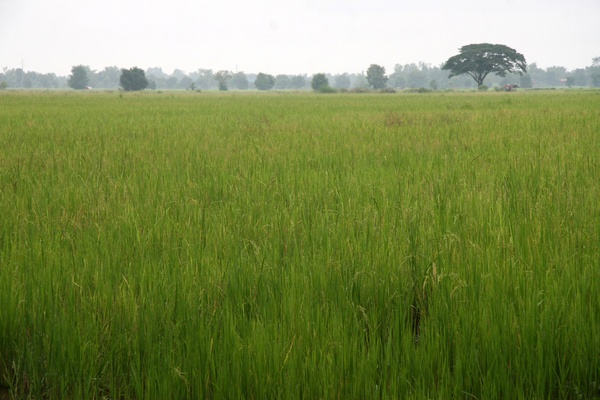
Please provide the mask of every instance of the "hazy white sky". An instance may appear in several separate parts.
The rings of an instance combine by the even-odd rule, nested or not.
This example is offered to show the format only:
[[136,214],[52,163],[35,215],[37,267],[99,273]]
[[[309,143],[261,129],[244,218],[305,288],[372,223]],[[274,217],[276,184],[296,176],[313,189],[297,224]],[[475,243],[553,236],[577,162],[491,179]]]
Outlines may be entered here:
[[600,56],[600,0],[257,0],[251,1],[229,0],[0,0],[0,67],[16,68],[24,65],[24,70],[68,75],[72,66],[82,64],[99,71],[107,66],[130,67],[161,67],[169,74],[176,68],[189,72],[202,68],[290,74],[325,72],[336,73],[365,71],[371,63],[383,65],[391,73],[395,64],[424,62],[439,65],[465,44],[484,42],[506,44],[524,55],[529,64],[535,62],[541,67],[563,66],[570,70],[590,65],[593,57]]

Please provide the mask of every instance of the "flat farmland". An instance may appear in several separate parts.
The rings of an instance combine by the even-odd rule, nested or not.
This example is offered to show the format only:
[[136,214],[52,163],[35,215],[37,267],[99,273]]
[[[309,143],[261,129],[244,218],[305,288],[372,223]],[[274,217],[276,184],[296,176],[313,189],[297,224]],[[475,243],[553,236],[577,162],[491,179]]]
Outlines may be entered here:
[[599,399],[600,391],[600,91],[526,92],[500,93],[354,94],[144,92],[140,93],[0,92],[0,397],[63,399],[556,399]]

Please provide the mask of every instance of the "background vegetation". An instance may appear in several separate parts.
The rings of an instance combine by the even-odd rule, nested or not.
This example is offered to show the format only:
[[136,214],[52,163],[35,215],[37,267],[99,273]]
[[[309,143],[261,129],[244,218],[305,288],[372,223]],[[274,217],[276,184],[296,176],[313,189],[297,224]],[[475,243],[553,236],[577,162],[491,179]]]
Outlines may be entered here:
[[0,98],[0,385],[5,394],[20,398],[143,399],[182,398],[588,398],[600,398],[600,225],[599,92],[360,95],[197,93],[1,93]]
[[[507,84],[517,84],[523,88],[574,87],[600,87],[600,57],[595,57],[590,66],[575,69],[570,71],[560,66],[541,68],[535,63],[528,64],[526,75],[509,74],[505,77],[491,75],[485,79],[484,84],[490,88]],[[466,75],[448,78],[449,72],[427,63],[396,64],[393,71],[389,71],[387,87],[397,89],[476,89],[477,87],[471,78]],[[186,90],[190,89],[211,90],[218,90],[222,75],[218,75],[220,71],[201,68],[196,71],[187,72],[177,69],[170,73],[165,72],[159,67],[145,69],[150,89],[171,90]],[[275,77],[263,72],[258,74],[238,71],[233,75],[228,89],[236,90],[256,89],[263,90],[311,90],[311,76],[305,74],[295,75],[280,74]],[[68,78],[54,74],[42,74],[31,71],[25,71],[21,68],[11,69],[4,68],[0,76],[0,88],[23,88],[27,89],[52,88],[68,88]],[[121,68],[115,66],[107,67],[100,71],[91,70],[88,66],[76,66],[85,68],[88,82],[81,87],[90,86],[97,89],[117,89],[120,85]],[[368,79],[369,67],[366,71],[355,73],[325,74],[334,89],[365,89],[371,86]],[[375,64],[371,66],[383,68]],[[254,86],[258,77],[258,85]],[[383,75],[377,81],[383,80]]]

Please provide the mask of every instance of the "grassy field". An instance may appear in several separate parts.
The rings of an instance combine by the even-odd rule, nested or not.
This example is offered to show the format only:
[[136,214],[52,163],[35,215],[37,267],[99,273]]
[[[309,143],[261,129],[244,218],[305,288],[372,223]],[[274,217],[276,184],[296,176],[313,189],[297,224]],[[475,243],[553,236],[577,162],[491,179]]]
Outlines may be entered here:
[[140,93],[6,92],[0,94],[0,398],[105,399],[600,399],[600,91],[543,93],[347,94],[324,95],[289,93]]

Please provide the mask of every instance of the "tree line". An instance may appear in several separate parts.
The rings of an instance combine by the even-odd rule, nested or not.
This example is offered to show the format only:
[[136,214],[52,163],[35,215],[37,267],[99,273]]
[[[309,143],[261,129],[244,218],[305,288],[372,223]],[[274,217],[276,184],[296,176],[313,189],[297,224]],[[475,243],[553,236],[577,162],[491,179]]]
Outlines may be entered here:
[[[437,66],[421,62],[417,64],[396,64],[393,70],[387,73],[385,68],[373,63],[365,72],[333,74],[325,73],[310,75],[305,74],[293,75],[280,74],[272,75],[265,72],[253,73],[222,71],[201,68],[189,73],[176,69],[170,75],[158,67],[149,68],[144,71],[138,68],[123,69],[113,66],[96,71],[85,65],[73,66],[70,76],[59,76],[53,73],[43,74],[30,71],[26,72],[20,68],[12,69],[4,68],[0,76],[0,89],[12,88],[37,89],[59,89],[74,88],[114,89],[125,88],[122,83],[123,76],[130,80],[143,78],[139,84],[148,89],[171,90],[316,90],[313,81],[317,78],[316,86],[322,91],[328,88],[333,90],[404,89],[444,90],[451,89],[474,89],[480,85],[468,74],[459,74],[454,76],[442,67],[447,63]],[[507,84],[516,84],[523,88],[568,87],[600,87],[600,57],[596,57],[588,67],[569,70],[559,65],[541,69],[536,63],[527,64],[525,73],[509,72],[505,74],[491,73],[482,80],[481,85],[491,88],[502,87]],[[322,77],[327,81],[324,85]]]

